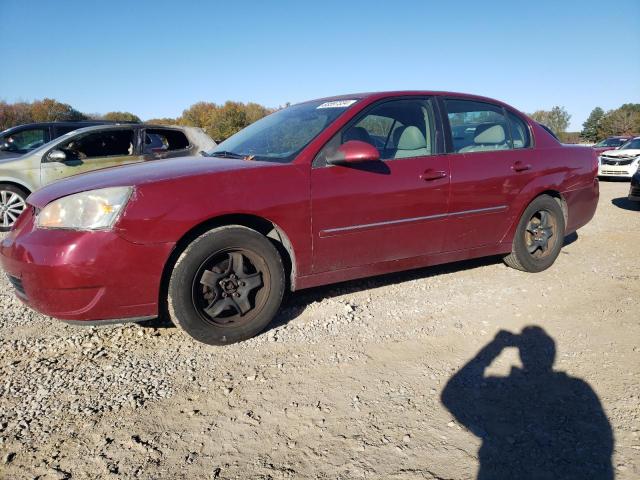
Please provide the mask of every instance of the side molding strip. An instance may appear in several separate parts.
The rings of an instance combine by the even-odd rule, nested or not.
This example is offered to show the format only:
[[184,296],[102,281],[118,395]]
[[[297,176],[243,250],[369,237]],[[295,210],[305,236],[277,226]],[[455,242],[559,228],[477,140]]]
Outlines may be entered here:
[[320,238],[328,237],[350,232],[394,225],[446,218],[447,217],[456,217],[481,213],[485,213],[503,211],[507,209],[507,205],[502,205],[500,206],[490,207],[449,213],[437,214],[427,216],[407,218],[403,219],[380,222],[333,228],[320,231],[319,234]]

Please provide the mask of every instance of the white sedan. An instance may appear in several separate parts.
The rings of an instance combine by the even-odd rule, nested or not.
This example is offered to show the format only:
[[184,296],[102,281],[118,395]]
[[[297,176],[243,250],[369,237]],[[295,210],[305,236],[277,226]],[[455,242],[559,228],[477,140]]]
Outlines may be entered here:
[[618,149],[603,152],[599,157],[599,166],[598,175],[605,177],[618,177],[631,178],[638,169],[640,162],[640,137],[634,137]]

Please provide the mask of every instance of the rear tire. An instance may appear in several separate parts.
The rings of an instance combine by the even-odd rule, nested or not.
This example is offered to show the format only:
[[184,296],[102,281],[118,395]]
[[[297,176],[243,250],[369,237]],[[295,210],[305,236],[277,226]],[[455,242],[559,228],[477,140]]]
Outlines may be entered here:
[[528,272],[539,272],[548,268],[553,264],[560,252],[564,241],[565,222],[561,207],[555,199],[547,195],[541,195],[532,201],[524,212],[518,224],[513,241],[511,253],[504,258],[504,262],[509,266],[515,269]]
[[0,184],[0,232],[6,232],[10,230],[26,207],[26,198],[28,197],[28,193],[24,190],[16,186],[9,184]]
[[258,334],[269,324],[280,308],[286,285],[283,263],[278,251],[267,238],[255,231],[242,226],[226,226],[213,229],[194,240],[178,258],[170,278],[168,290],[168,308],[172,321],[196,340],[211,345],[224,345],[248,339]]

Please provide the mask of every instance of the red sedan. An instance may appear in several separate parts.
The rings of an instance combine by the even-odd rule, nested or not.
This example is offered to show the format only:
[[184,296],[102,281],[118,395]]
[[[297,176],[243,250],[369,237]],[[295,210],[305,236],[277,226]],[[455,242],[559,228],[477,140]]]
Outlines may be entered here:
[[197,340],[213,345],[244,340],[261,332],[278,312],[285,291],[489,255],[504,255],[508,266],[534,273],[552,266],[567,235],[586,224],[594,215],[598,198],[597,161],[592,148],[562,145],[539,125],[504,103],[482,97],[442,92],[412,91],[341,96],[302,103],[279,111],[255,123],[220,144],[205,157],[186,157],[102,170],[54,183],[29,196],[28,207],[0,246],[1,262],[22,301],[44,314],[82,324],[150,318],[168,310],[172,320]]

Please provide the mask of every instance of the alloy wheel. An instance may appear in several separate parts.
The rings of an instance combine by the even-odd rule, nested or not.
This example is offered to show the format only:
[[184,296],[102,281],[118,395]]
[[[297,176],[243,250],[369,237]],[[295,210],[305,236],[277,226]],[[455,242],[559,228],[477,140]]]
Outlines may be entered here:
[[10,228],[14,224],[21,213],[25,210],[26,206],[25,200],[17,193],[9,190],[0,190],[0,227],[5,228]]
[[539,210],[533,214],[526,226],[525,233],[525,243],[528,253],[536,258],[544,258],[552,252],[558,239],[556,234],[557,228],[557,221],[553,213],[546,210]]

